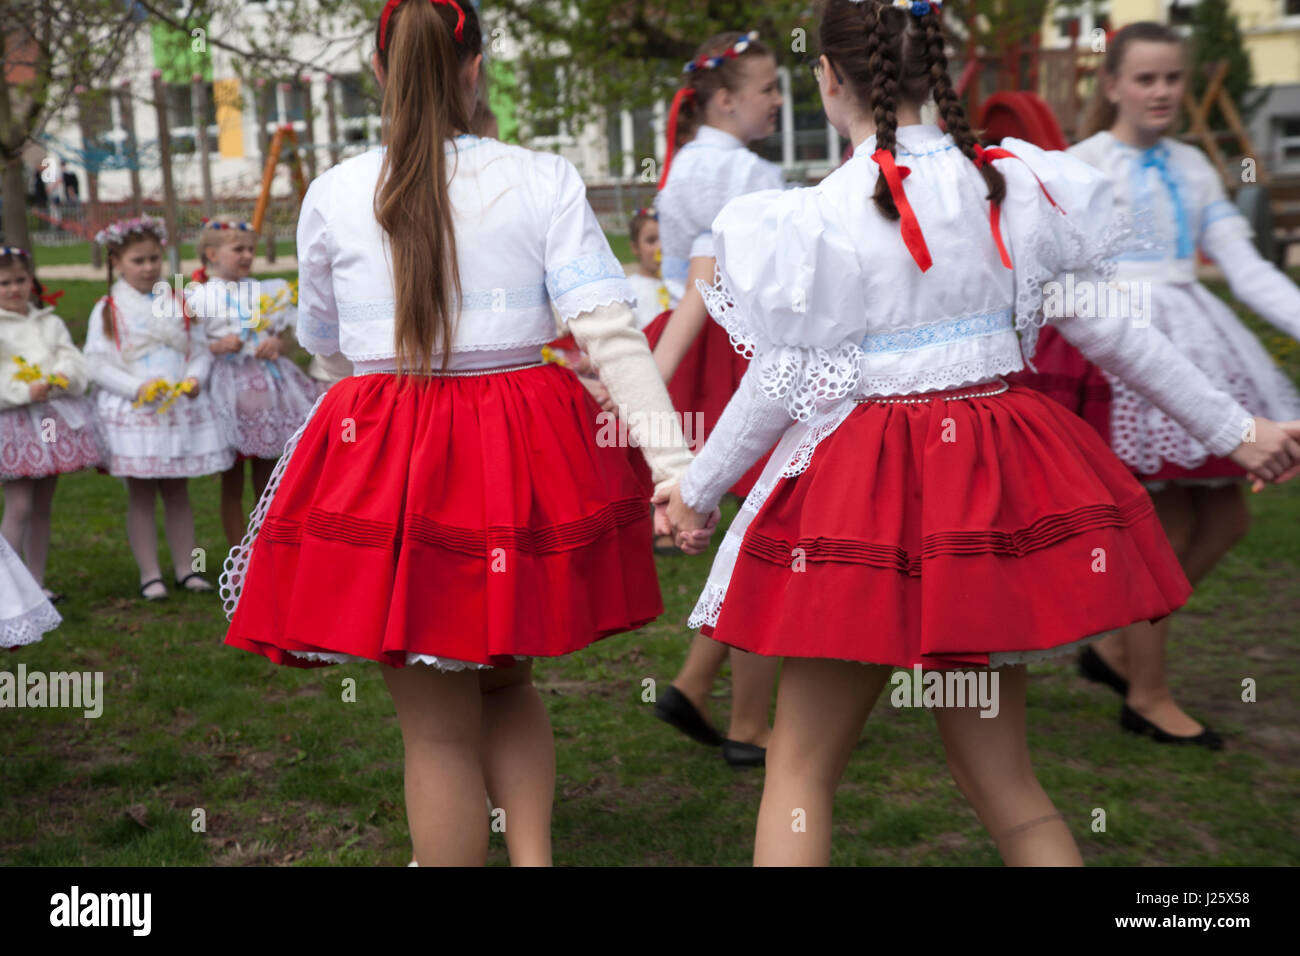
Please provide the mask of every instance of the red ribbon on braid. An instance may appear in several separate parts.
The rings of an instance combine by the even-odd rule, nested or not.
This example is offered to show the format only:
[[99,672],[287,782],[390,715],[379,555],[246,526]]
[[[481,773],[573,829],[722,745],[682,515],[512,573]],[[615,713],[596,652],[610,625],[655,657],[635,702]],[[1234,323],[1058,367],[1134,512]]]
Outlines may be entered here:
[[[463,9],[456,0],[428,0],[433,4],[449,5],[456,9],[458,16],[457,23],[454,30],[454,35],[457,42],[464,42],[464,25],[466,17]],[[403,0],[388,0],[381,14],[379,36],[379,48],[383,50],[385,45],[387,25],[392,13]]]
[[58,290],[53,292],[42,293],[38,296],[42,301],[51,306],[56,306],[58,302],[63,295],[65,290]]
[[[1009,269],[1014,267],[1004,243],[1000,228],[1000,203],[991,203],[990,212],[990,223],[993,237],[1003,265]],[[1002,148],[992,148],[986,149],[977,144],[973,147],[976,155],[975,164],[978,169],[990,164],[993,160],[1009,158],[1025,161],[1018,156]],[[1035,172],[1030,168],[1031,174],[1033,174],[1049,203],[1062,214],[1067,213],[1058,205]]]
[[667,148],[663,168],[657,189],[662,190],[667,182],[670,166],[676,150],[676,137],[678,114],[682,102],[688,99],[694,100],[696,93],[695,88],[687,86],[680,88],[675,95],[670,108],[667,125]]
[[872,155],[872,159],[877,163],[885,179],[900,215],[902,236],[909,251],[923,273],[932,266],[932,259],[918,221],[902,187],[902,182],[911,172],[910,168],[896,165],[894,155],[882,147]]

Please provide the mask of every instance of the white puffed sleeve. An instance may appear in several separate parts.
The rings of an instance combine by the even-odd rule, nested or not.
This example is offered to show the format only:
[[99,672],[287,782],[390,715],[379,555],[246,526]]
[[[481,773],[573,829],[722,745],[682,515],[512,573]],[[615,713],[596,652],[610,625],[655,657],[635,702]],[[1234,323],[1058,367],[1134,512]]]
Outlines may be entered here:
[[318,356],[330,356],[339,352],[339,322],[332,279],[333,244],[328,219],[331,190],[335,180],[331,170],[312,182],[303,200],[297,230],[297,246],[299,265],[299,300],[296,310],[296,337],[305,350]]
[[1130,228],[1116,222],[1116,200],[1111,182],[1100,172],[1077,157],[1058,151],[1046,151],[1027,142],[1009,137],[1000,146],[1017,157],[996,159],[994,165],[1007,181],[1007,194],[1002,206],[1002,229],[1015,273],[1015,324],[1021,335],[1025,358],[1032,359],[1038,330],[1048,320],[1044,313],[1044,286],[1072,275],[1074,283],[1105,281],[1115,276],[1114,257],[1133,241]]
[[87,339],[83,351],[91,381],[98,387],[128,399],[135,399],[139,389],[147,380],[128,369],[114,343],[103,331],[103,312],[107,304],[107,299],[100,299],[92,311],[87,326]]
[[859,344],[866,331],[863,284],[857,256],[849,240],[849,233],[835,222],[826,200],[816,189],[794,189],[786,191],[763,190],[731,200],[714,221],[713,228],[717,261],[716,279],[712,288],[698,282],[710,314],[727,329],[734,347],[757,366],[756,385],[769,400],[782,403],[791,417],[805,422],[817,409],[851,394],[860,380],[862,352]]
[[614,255],[586,197],[586,188],[575,166],[565,158],[555,156],[546,158],[554,162],[554,199],[545,241],[545,279],[547,290],[561,321],[565,323],[578,314],[618,302],[634,308],[636,299],[623,267]]
[[1261,255],[1252,240],[1253,231],[1249,223],[1227,196],[1217,171],[1198,150],[1193,150],[1196,161],[1192,173],[1198,187],[1201,224],[1199,243],[1201,249],[1220,266],[1234,296],[1263,318],[1293,338],[1300,339],[1300,291],[1288,276]]
[[[773,163],[745,150],[737,152],[738,160],[734,167],[734,180],[727,184],[730,188],[729,200],[751,193],[767,190],[784,190],[785,184],[781,168]],[[706,257],[716,257],[716,251],[712,229],[707,219],[692,241],[689,258]]]

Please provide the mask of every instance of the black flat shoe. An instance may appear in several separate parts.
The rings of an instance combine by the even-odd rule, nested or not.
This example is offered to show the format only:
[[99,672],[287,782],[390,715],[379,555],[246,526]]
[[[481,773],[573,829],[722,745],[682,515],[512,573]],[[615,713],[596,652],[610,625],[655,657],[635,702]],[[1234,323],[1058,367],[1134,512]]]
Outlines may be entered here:
[[166,591],[159,595],[151,597],[145,594],[146,589],[155,584],[165,585],[164,580],[160,577],[144,582],[140,587],[140,595],[147,601],[155,602],[160,601],[164,601],[168,599],[168,595]]
[[1086,680],[1107,685],[1122,697],[1126,697],[1128,692],[1129,684],[1112,669],[1090,645],[1082,650],[1077,661],[1078,671]]
[[66,600],[66,594],[61,592],[54,592],[47,589],[43,589],[46,595],[46,599],[53,605],[56,605]]
[[671,725],[697,742],[710,746],[719,746],[723,744],[723,738],[698,711],[687,697],[670,684],[655,703],[654,710],[655,716]]
[[765,748],[752,744],[726,739],[723,742],[723,756],[728,765],[735,769],[744,769],[756,767],[765,767]]
[[[201,574],[194,572],[184,577],[176,579],[176,586],[181,589],[189,591],[193,593],[206,593],[215,590],[211,583],[206,580]],[[197,579],[203,583],[206,587],[194,588],[188,587],[188,582],[192,579]]]
[[1192,744],[1212,750],[1220,750],[1223,746],[1222,738],[1207,726],[1200,734],[1193,736],[1179,736],[1168,733],[1125,704],[1120,712],[1120,724],[1123,729],[1141,735],[1150,735],[1157,743],[1176,744]]

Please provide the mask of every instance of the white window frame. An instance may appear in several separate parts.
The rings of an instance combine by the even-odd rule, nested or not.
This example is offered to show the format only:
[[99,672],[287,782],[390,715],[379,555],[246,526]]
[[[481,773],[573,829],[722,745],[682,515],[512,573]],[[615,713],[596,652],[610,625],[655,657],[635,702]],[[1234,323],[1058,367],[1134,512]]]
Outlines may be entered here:
[[1062,29],[1064,21],[1077,18],[1081,21],[1076,47],[1081,49],[1090,46],[1092,31],[1098,28],[1097,14],[1110,16],[1113,12],[1111,0],[1099,0],[1095,3],[1084,0],[1075,0],[1071,2],[1064,0],[1054,4],[1050,14],[1053,26],[1058,35],[1055,49],[1064,49],[1069,47],[1069,39]]

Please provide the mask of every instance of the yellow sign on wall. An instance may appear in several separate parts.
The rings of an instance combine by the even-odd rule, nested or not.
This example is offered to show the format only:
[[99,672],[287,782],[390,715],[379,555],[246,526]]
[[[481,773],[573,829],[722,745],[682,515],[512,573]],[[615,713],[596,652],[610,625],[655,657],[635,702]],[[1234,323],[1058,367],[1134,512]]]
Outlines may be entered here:
[[244,152],[242,129],[242,114],[239,77],[214,80],[213,91],[218,129],[218,147],[220,156],[224,158],[243,158]]

